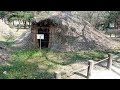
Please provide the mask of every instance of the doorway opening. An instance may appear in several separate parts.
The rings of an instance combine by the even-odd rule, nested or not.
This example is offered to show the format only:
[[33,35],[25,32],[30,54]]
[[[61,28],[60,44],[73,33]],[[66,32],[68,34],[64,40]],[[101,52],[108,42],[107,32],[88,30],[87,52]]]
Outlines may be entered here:
[[[41,39],[41,49],[46,48],[48,48],[49,42],[49,28],[41,28],[39,29],[38,30],[38,34],[44,34],[44,39]],[[40,39],[38,39],[39,45],[40,48]]]

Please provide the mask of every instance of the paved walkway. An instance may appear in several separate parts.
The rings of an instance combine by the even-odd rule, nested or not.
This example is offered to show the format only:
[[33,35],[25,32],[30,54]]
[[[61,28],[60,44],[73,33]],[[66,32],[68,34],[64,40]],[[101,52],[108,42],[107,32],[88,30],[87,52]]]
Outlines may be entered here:
[[[120,79],[120,59],[119,54],[118,56],[114,56],[113,59],[113,63],[112,70],[110,71],[105,67],[107,64],[108,63],[104,62],[98,65],[95,65],[94,68],[93,73],[90,79]],[[64,79],[88,79],[86,78],[87,74],[87,69],[85,70],[81,71],[77,71],[73,73],[75,74],[72,74]],[[84,67],[86,65],[87,67],[87,64],[82,64]],[[79,66],[80,66],[80,64],[76,65]],[[76,66],[75,64],[74,67]],[[72,65],[71,66],[72,68]]]
[[[108,70],[103,68],[103,69],[98,70],[94,69],[93,73],[90,79],[120,79],[120,69],[114,67],[113,66],[111,71]],[[81,72],[77,72],[70,76],[65,79],[88,79],[86,78],[87,72],[87,70],[85,70]],[[119,71],[119,72],[118,73],[118,71]]]
[[[120,79],[120,72],[119,73],[118,70],[118,68],[112,67],[112,70],[111,71],[107,70],[99,71],[94,71],[93,74],[90,79]],[[120,71],[120,69],[119,70]]]

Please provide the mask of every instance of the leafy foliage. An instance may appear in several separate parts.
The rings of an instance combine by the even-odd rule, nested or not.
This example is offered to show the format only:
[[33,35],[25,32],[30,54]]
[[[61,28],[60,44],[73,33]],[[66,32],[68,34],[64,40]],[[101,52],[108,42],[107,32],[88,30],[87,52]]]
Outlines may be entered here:
[[105,29],[108,28],[109,23],[116,22],[117,19],[120,15],[120,11],[107,11],[108,15],[104,17],[106,18],[106,19],[104,23],[104,27]]
[[4,11],[0,11],[0,17],[1,19],[5,17],[6,13]]
[[17,20],[26,20],[27,21],[32,20],[33,16],[33,14],[31,12],[27,11],[18,11],[11,13],[8,18],[8,21]]
[[34,17],[34,13],[31,11],[0,11],[0,17],[3,18],[1,19],[6,18],[8,22],[12,22],[17,21],[19,22],[19,27],[20,25],[21,20],[22,21],[24,25],[25,29],[26,27],[26,25],[28,21],[30,26],[30,23]]

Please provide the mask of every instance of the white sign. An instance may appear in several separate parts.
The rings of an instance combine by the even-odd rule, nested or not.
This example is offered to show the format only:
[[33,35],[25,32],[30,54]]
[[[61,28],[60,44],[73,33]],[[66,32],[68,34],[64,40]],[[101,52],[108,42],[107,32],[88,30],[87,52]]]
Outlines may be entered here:
[[44,34],[37,34],[37,39],[44,39]]

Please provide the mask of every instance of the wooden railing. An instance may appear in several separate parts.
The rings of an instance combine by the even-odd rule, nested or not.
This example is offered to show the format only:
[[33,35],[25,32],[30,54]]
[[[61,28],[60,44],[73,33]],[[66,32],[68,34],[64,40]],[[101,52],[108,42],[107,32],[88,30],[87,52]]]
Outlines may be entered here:
[[88,65],[85,65],[87,66],[79,69],[75,69],[73,70],[69,69],[68,71],[60,72],[59,71],[54,73],[55,79],[62,79],[63,76],[64,78],[68,77],[72,75],[76,72],[78,72],[83,71],[88,69]]
[[89,60],[88,63],[87,78],[88,80],[92,75],[93,70],[94,66],[95,65],[102,62],[107,60],[107,66],[106,66],[108,70],[111,70],[112,64],[112,55],[110,54],[108,54],[108,58],[101,60],[97,62],[93,61],[94,60]]
[[[108,54],[108,57],[104,59],[97,62],[93,61],[94,60],[89,60],[88,63],[87,68],[86,67],[80,70],[82,70],[85,69],[83,70],[87,69],[87,75],[86,74],[88,80],[92,75],[93,70],[94,66],[95,65],[100,63],[104,61],[107,61],[107,66],[106,66],[108,70],[111,70],[112,62],[112,55],[110,54]],[[62,77],[61,73],[63,72],[55,72],[55,79],[63,79],[60,77]],[[75,71],[71,71],[74,72],[75,72]],[[75,70],[77,71],[79,70]],[[71,72],[70,71],[70,73],[71,73]]]

